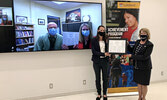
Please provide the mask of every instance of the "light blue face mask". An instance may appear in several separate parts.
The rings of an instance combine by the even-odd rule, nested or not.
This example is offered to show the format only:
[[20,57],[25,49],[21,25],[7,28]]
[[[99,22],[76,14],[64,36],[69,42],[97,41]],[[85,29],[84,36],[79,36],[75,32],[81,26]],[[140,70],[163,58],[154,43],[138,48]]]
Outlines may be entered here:
[[47,31],[49,31],[49,34],[53,36],[57,34],[57,29],[53,28],[51,28]]
[[82,31],[82,35],[88,37],[90,33],[90,31],[88,30],[84,30],[86,31]]
[[2,19],[6,21],[7,19],[8,18],[4,18]]

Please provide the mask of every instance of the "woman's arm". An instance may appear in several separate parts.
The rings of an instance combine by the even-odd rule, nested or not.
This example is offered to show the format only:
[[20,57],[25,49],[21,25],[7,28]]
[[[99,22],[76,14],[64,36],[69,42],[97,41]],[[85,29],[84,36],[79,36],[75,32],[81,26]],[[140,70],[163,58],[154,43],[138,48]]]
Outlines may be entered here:
[[130,46],[129,42],[127,42],[127,49],[131,54],[133,52],[134,48],[138,42],[137,40],[133,46]]
[[152,45],[148,45],[146,49],[146,50],[143,55],[132,55],[132,58],[135,60],[144,60],[149,59],[150,56],[152,52],[153,48],[153,43]]

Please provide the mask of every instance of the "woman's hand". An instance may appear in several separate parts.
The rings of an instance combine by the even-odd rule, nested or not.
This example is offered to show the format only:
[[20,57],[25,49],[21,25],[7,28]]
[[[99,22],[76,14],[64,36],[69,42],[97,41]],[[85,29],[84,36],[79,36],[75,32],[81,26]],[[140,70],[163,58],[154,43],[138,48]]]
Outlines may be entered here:
[[129,41],[127,41],[127,45],[129,45]]
[[74,49],[78,49],[78,44],[77,44],[73,46]]
[[64,43],[62,46],[62,49],[67,50],[70,48],[66,45]]
[[127,54],[126,56],[130,58],[131,56],[132,58],[132,54]]
[[105,54],[105,56],[111,56],[111,53],[110,55],[107,51]]

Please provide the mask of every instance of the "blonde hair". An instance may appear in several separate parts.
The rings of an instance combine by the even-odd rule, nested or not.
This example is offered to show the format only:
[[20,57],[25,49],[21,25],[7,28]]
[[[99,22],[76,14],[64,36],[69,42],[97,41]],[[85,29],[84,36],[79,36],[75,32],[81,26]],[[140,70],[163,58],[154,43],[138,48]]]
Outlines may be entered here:
[[141,28],[143,29],[140,29],[139,34],[139,38],[141,34],[141,31],[145,32],[147,34],[148,38],[149,41],[150,37],[150,33],[149,29],[145,28]]
[[79,33],[79,41],[82,42],[83,42],[84,38],[83,40],[82,29],[82,27],[85,26],[89,29],[90,32],[89,39],[92,39],[93,38],[92,31],[91,27],[86,23],[84,23],[80,26]]

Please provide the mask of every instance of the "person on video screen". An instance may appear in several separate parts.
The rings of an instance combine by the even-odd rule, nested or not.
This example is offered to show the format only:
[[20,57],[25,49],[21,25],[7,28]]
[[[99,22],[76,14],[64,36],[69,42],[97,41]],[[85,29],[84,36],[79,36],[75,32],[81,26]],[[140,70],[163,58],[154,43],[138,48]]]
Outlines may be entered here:
[[44,35],[39,37],[34,47],[34,51],[38,51],[53,50],[61,50],[62,48],[63,37],[58,33],[58,31],[57,24],[53,22],[49,22],[51,23],[48,23],[47,27],[48,33],[47,33]]
[[128,31],[124,32],[122,36],[122,38],[125,38],[129,40],[127,41],[135,41],[139,38],[138,35],[138,16],[139,10],[137,9],[129,9],[125,10],[124,14],[125,24],[126,22],[126,27],[128,27]]
[[79,35],[79,41],[78,48],[81,49],[87,49],[91,48],[91,43],[92,35],[92,31],[89,25],[85,23],[84,23],[80,26]]
[[1,15],[0,13],[0,25],[12,25],[12,21],[10,20],[8,20],[8,16],[6,15]]
[[92,35],[92,31],[89,25],[85,23],[84,23],[82,24],[81,25],[79,31],[79,40],[78,44],[71,46],[73,47],[69,46],[68,46],[64,44],[62,45],[62,49],[87,49],[91,48],[91,43]]

